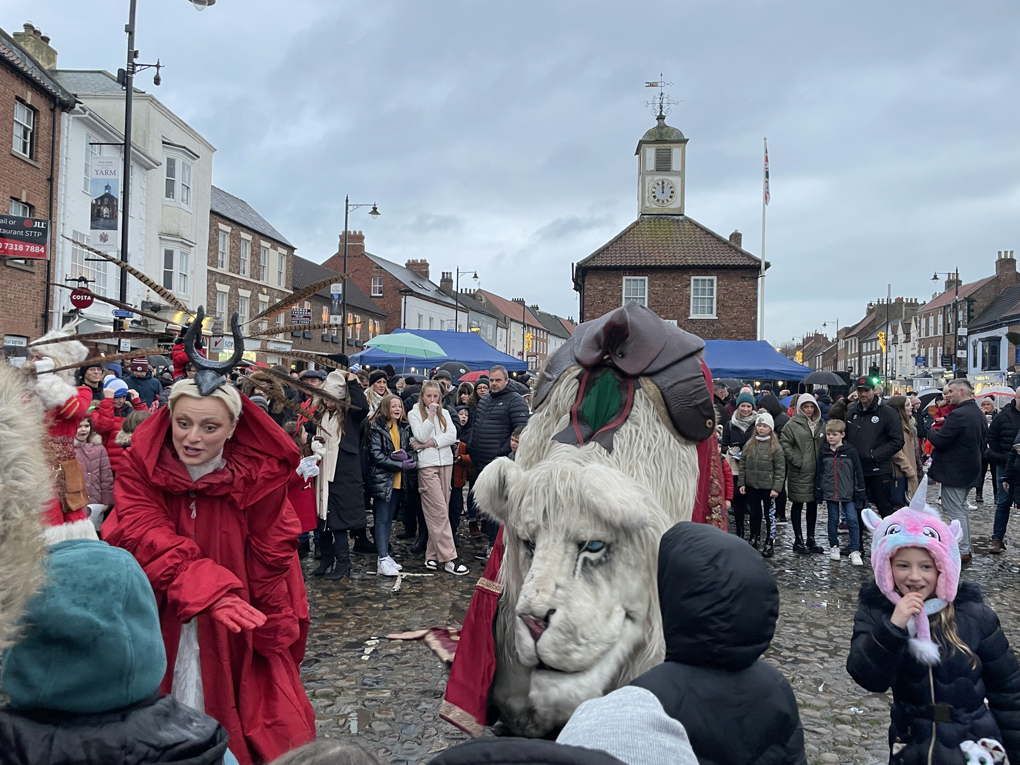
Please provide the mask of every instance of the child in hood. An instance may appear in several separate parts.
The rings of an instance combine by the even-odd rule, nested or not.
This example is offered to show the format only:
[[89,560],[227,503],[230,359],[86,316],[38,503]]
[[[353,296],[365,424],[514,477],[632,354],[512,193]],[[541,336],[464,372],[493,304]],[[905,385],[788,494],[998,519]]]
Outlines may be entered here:
[[796,698],[780,670],[758,659],[768,649],[774,634],[779,608],[779,590],[766,562],[741,539],[706,524],[681,521],[663,535],[658,554],[658,589],[665,643],[665,661],[634,680],[632,685],[651,691],[661,703],[665,713],[682,724],[699,762],[732,765],[767,763],[806,764],[803,735]]
[[864,523],[873,532],[871,557],[876,579],[861,586],[847,671],[859,685],[870,692],[883,693],[892,688],[891,723],[888,736],[891,763],[964,764],[972,742],[987,738],[1002,743],[1011,762],[1020,762],[1020,667],[1001,629],[996,614],[983,600],[978,586],[960,581],[961,561],[958,543],[962,533],[958,520],[947,526],[925,500],[928,481],[923,479],[910,505],[883,519],[868,509],[863,512]]
[[774,554],[775,526],[774,508],[775,500],[784,489],[786,477],[786,465],[784,452],[774,432],[774,420],[768,412],[760,411],[755,420],[754,434],[745,443],[739,459],[740,466],[737,481],[740,494],[747,498],[751,520],[751,545],[759,550],[761,527],[765,522],[765,541],[761,545],[761,556],[771,558]]

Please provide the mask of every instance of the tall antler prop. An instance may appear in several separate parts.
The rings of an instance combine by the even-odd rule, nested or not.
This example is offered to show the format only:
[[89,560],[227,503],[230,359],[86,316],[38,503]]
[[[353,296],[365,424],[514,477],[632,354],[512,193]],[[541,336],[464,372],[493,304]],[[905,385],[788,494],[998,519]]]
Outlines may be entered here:
[[211,362],[196,351],[195,342],[205,317],[204,306],[199,306],[197,313],[184,338],[184,351],[196,369],[195,379],[200,395],[208,396],[225,383],[227,374],[235,367],[242,357],[244,349],[244,336],[239,326],[238,313],[233,313],[231,319],[231,329],[234,341],[234,352],[228,361]]

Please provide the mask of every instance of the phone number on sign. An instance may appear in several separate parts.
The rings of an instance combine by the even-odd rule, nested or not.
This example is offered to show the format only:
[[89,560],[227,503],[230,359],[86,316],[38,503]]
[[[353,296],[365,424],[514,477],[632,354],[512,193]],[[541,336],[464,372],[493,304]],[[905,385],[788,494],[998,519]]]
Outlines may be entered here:
[[0,255],[16,254],[23,255],[45,255],[45,245],[36,245],[6,240],[0,240]]

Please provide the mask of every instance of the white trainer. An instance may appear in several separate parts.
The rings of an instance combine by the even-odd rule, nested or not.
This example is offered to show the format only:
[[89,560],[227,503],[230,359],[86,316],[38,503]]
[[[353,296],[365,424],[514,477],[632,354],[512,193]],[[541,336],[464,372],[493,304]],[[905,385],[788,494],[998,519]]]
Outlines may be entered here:
[[862,557],[860,552],[855,551],[850,554],[850,561],[852,566],[863,566],[863,562]]
[[377,574],[391,577],[399,575],[400,570],[397,565],[390,557],[378,559]]
[[402,570],[402,565],[399,564],[395,562],[395,560],[390,556],[388,556],[384,559],[388,561],[399,571]]
[[840,561],[840,549],[837,545],[830,548],[829,557],[831,561]]

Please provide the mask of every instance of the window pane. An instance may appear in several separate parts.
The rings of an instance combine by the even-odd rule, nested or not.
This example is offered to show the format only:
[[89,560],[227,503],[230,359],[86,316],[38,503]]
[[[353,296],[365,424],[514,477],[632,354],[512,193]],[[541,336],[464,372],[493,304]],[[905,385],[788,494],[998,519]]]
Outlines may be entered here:
[[642,305],[646,305],[646,287],[647,283],[644,278],[628,278],[624,277],[624,296],[623,303],[632,302],[636,302]]
[[261,247],[260,254],[260,259],[259,280],[265,282],[267,275],[268,253],[268,247]]
[[181,201],[183,205],[191,206],[191,175],[192,167],[189,163],[182,161],[181,166]]
[[19,101],[15,101],[15,114],[12,149],[25,156],[32,157],[35,112],[29,107]]
[[97,140],[92,136],[86,133],[86,142],[84,156],[85,156],[83,186],[83,190],[87,193],[91,193],[91,185],[92,157],[98,154],[102,147],[91,145]]
[[248,313],[249,297],[239,297],[239,309],[238,307],[239,320],[242,325],[246,323],[248,318]]
[[178,291],[182,293],[188,293],[188,287],[189,253],[185,251],[180,251],[178,257],[178,266],[179,272]]
[[25,203],[15,199],[11,199],[9,207],[9,214],[21,217],[31,217],[31,207]]
[[226,269],[226,264],[227,246],[228,236],[227,232],[219,231],[218,238],[217,268],[221,269]]
[[278,256],[278,264],[277,285],[281,287],[284,286],[285,266],[285,254],[281,252]]
[[216,317],[221,320],[226,321],[226,311],[227,293],[220,292],[218,290],[216,300]]
[[381,297],[383,294],[383,278],[381,277],[372,277],[371,292],[371,297]]
[[239,273],[243,276],[247,276],[248,272],[250,248],[250,243],[246,240],[242,240],[241,243],[240,260]]
[[174,286],[174,251],[171,249],[164,249],[163,287],[167,289],[173,290]]

